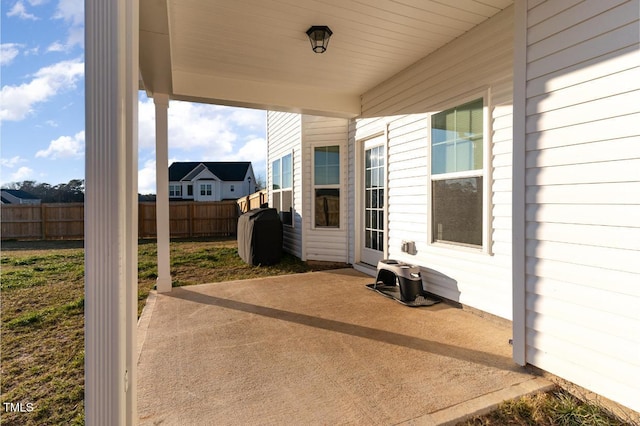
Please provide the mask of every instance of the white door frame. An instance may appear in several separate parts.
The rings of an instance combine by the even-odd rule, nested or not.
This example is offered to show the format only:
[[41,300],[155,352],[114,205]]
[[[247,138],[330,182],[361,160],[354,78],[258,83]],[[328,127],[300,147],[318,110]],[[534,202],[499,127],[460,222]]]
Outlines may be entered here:
[[[384,150],[385,166],[385,174],[384,178],[385,192],[383,211],[384,215],[384,232],[382,258],[387,258],[388,254],[388,148],[388,133],[386,124],[384,130],[372,134],[360,139],[356,140],[355,147],[355,201],[354,224],[355,222],[354,243],[355,251],[354,256],[356,269],[372,273],[373,269],[368,264],[364,264],[362,256],[362,252],[364,247],[364,211],[365,199],[363,191],[364,183],[364,162],[365,144],[379,138]],[[357,268],[358,264],[364,268]],[[370,265],[375,268],[376,265]]]

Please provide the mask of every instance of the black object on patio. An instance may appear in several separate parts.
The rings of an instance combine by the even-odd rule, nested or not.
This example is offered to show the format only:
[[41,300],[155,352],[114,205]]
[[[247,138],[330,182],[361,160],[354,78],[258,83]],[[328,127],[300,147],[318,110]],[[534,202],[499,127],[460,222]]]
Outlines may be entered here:
[[368,284],[366,287],[377,292],[386,297],[392,298],[405,305],[413,307],[422,306],[430,306],[440,301],[429,296],[423,288],[420,267],[391,259],[385,259],[378,261],[376,282],[373,284]]
[[247,263],[255,266],[260,265],[271,265],[279,262],[282,256],[283,234],[283,227],[276,209],[272,208],[258,208],[245,213],[239,217],[237,237],[238,245],[238,252],[241,259]]

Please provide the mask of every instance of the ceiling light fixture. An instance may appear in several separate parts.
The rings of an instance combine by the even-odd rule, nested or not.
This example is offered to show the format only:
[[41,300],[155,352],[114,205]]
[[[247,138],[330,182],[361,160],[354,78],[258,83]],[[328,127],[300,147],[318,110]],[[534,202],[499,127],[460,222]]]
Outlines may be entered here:
[[311,43],[312,48],[315,53],[323,53],[326,51],[330,38],[333,33],[328,26],[312,26],[305,32],[308,36]]

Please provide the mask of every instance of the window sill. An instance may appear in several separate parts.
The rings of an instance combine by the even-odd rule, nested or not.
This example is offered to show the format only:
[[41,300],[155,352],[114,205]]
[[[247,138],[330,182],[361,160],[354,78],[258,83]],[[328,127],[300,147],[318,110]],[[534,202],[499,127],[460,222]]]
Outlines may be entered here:
[[462,243],[450,243],[442,241],[437,241],[429,244],[429,246],[436,248],[441,248],[454,251],[470,253],[480,255],[492,256],[493,254],[488,251],[483,247],[480,247],[472,245],[466,245]]
[[312,225],[311,230],[315,231],[326,232],[339,232],[344,231],[344,228],[342,227],[319,227],[313,226]]

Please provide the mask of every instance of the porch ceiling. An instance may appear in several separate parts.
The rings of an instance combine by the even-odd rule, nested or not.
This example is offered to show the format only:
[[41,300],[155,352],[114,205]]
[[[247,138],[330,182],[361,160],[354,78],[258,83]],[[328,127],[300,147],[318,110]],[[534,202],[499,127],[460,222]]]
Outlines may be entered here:
[[[167,93],[173,99],[324,115],[352,117],[360,114],[360,96],[372,88],[491,17],[511,4],[512,0],[369,0],[140,0],[140,71],[144,87],[151,96],[155,93]],[[334,33],[325,54],[313,54],[305,32],[311,25],[328,25]]]

